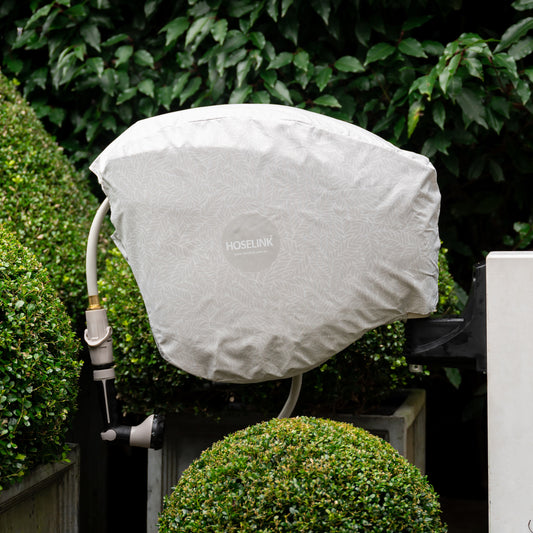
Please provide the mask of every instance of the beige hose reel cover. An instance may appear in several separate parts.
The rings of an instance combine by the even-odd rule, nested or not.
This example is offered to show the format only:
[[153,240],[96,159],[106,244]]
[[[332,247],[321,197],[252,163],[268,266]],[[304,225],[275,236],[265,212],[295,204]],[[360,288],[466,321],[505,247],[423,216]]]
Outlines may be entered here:
[[110,201],[115,242],[129,262],[144,299],[154,337],[163,357],[186,372],[215,381],[243,383],[290,377],[316,367],[373,328],[414,314],[428,315],[437,304],[438,219],[440,199],[435,170],[425,157],[401,150],[359,127],[309,111],[276,105],[244,104],[206,107],[170,113],[137,122],[108,146],[91,166]]

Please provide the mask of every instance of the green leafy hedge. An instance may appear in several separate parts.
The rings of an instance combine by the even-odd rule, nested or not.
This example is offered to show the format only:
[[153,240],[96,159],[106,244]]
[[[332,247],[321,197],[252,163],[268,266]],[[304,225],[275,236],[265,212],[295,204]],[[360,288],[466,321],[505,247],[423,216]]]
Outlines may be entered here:
[[0,224],[0,490],[19,479],[34,465],[59,460],[66,455],[65,435],[69,421],[76,407],[78,380],[81,365],[77,357],[80,346],[72,330],[70,320],[49,279],[45,269],[28,250],[18,243],[15,236],[7,231]]
[[83,319],[83,311],[86,306],[85,285],[85,245],[92,217],[97,206],[96,200],[89,190],[87,181],[74,169],[50,134],[46,132],[32,109],[17,91],[17,87],[0,72],[0,206],[0,224],[16,234],[19,241],[32,250],[47,269],[52,283],[66,305],[72,317]]
[[215,533],[284,531],[301,532],[322,531],[380,533],[384,532],[439,533],[447,531],[440,518],[440,507],[435,492],[420,472],[384,441],[348,424],[312,418],[293,418],[266,422],[232,434],[205,451],[184,473],[171,496],[167,498],[159,522],[159,533],[211,532]]
[[442,236],[456,258],[467,257],[461,272],[463,281],[469,281],[471,264],[481,257],[481,252],[499,247],[517,219],[530,224],[533,185],[529,177],[533,146],[531,131],[532,96],[533,9],[530,0],[521,0],[498,6],[498,10],[480,10],[477,4],[464,3],[374,0],[365,3],[354,0],[193,0],[176,2],[167,0],[74,0],[18,2],[7,0],[0,12],[0,30],[5,36],[3,67],[18,77],[36,112],[75,158],[88,161],[135,120],[168,111],[204,105],[237,102],[273,102],[303,107],[353,122],[402,147],[429,155],[438,170],[443,200],[441,222]]

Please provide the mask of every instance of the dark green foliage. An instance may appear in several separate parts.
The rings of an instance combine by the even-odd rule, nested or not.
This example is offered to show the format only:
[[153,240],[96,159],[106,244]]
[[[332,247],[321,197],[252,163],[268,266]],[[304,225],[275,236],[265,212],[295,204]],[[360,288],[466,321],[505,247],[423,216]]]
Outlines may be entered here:
[[181,532],[301,532],[369,533],[376,532],[442,533],[447,531],[440,518],[440,509],[436,493],[421,473],[384,441],[348,424],[312,418],[273,419],[235,433],[215,444],[186,470],[169,498],[159,521],[159,533]]
[[513,225],[513,229],[515,233],[513,236],[506,236],[504,242],[514,250],[522,250],[530,247],[533,241],[533,216],[529,223],[517,222]]
[[464,302],[460,302],[459,294],[462,292],[454,280],[450,272],[447,258],[448,250],[442,246],[439,252],[439,277],[438,284],[439,300],[437,305],[436,314],[439,315],[451,315],[458,314],[464,308]]
[[441,220],[442,236],[456,258],[469,258],[459,270],[462,282],[468,282],[472,262],[479,259],[483,250],[498,248],[515,221],[530,219],[532,135],[531,102],[533,31],[531,1],[519,1],[490,10],[481,2],[370,1],[340,0],[307,1],[303,0],[194,0],[186,1],[154,0],[75,0],[19,2],[7,0],[0,11],[0,29],[5,36],[2,65],[21,80],[23,90],[40,116],[76,158],[90,159],[135,120],[163,112],[204,105],[234,102],[271,102],[300,106],[354,122],[403,147],[429,155],[436,166],[444,201]]
[[34,465],[58,460],[64,457],[68,449],[65,444],[65,433],[76,405],[79,372],[81,364],[77,358],[80,346],[72,330],[69,318],[50,281],[46,271],[30,252],[16,241],[16,237],[0,226],[0,490],[21,477]]
[[32,109],[18,93],[16,87],[0,73],[0,206],[0,224],[16,234],[19,241],[33,251],[41,263],[47,268],[52,284],[59,293],[72,316],[81,318],[86,302],[84,285],[85,281],[85,245],[91,219],[96,208],[96,201],[88,190],[87,183],[67,160],[59,146],[45,130]]

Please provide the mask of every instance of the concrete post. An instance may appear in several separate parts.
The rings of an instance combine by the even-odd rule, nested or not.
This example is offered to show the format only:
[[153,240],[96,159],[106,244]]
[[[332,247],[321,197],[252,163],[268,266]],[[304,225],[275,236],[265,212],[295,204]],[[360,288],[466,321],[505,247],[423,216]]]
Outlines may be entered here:
[[533,252],[492,252],[487,258],[487,366],[488,388],[488,444],[489,476],[489,533],[523,533],[533,532]]

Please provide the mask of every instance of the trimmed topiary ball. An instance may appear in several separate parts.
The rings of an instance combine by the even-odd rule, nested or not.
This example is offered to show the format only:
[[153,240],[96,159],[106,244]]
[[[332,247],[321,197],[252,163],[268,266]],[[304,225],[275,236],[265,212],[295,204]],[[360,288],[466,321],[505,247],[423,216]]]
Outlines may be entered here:
[[321,419],[301,417],[289,419],[274,419],[232,434],[205,451],[184,473],[171,496],[167,498],[159,523],[159,533],[180,532],[290,532],[438,533],[447,531],[440,518],[440,508],[436,494],[421,472],[401,456],[387,443],[363,430],[347,424]]
[[49,279],[47,272],[31,253],[0,225],[0,491],[13,482],[19,480],[33,465],[49,463],[64,458],[68,449],[65,443],[65,435],[72,415],[76,407],[79,375],[81,364],[77,357],[80,345],[71,327],[71,323],[65,309]]

